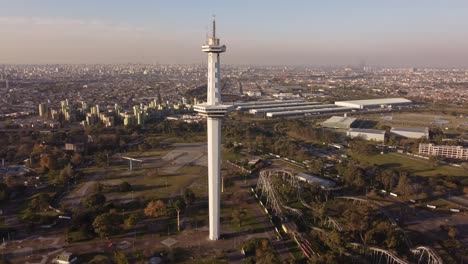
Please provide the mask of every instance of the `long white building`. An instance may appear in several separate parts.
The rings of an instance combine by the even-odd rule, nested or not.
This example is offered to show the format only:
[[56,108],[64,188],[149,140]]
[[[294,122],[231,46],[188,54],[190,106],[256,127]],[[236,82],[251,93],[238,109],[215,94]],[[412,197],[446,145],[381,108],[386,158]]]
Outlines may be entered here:
[[465,148],[461,146],[439,145],[430,144],[426,144],[420,143],[419,146],[419,154],[427,156],[435,156],[447,158],[458,159],[463,159],[468,160],[468,148]]
[[368,129],[364,129],[352,128],[347,131],[347,136],[351,137],[352,138],[361,138],[364,140],[379,141],[383,142],[385,139],[385,134],[386,132],[382,130]]
[[381,99],[371,99],[361,100],[341,101],[337,101],[334,103],[338,106],[348,107],[352,107],[357,109],[361,109],[384,108],[390,108],[398,106],[407,106],[412,104],[412,101],[404,98],[385,98]]
[[268,112],[266,113],[266,117],[272,118],[279,117],[290,117],[311,116],[316,116],[326,114],[345,112],[348,112],[353,110],[355,108],[351,107],[341,107],[335,106],[333,107],[324,108],[320,109],[302,110],[280,111],[282,112]]
[[397,127],[393,127],[390,131],[390,133],[401,137],[408,138],[417,139],[425,137],[425,138],[429,138],[429,128],[405,128]]

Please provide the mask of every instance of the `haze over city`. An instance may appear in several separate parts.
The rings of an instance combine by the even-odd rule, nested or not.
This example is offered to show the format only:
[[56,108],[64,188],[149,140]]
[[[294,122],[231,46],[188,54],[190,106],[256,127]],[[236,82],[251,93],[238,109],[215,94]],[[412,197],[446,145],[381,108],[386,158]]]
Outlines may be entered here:
[[78,1],[68,2],[48,0],[40,1],[21,1],[0,1],[0,33],[2,37],[0,61],[4,63],[38,64],[43,63],[167,63],[189,64],[204,62],[203,53],[192,52],[204,42],[204,32],[208,31],[209,17],[213,14],[218,15],[218,23],[222,28],[219,33],[231,48],[223,59],[223,63],[244,65],[255,64],[330,66],[345,65],[361,65],[433,67],[468,67],[468,32],[466,28],[468,21],[468,1],[320,1],[165,1]]
[[0,0],[0,264],[24,263],[91,264],[233,263],[358,264],[465,264],[468,253],[468,8],[468,1],[395,0],[391,1],[244,1],[168,1],[146,0],[126,1]]

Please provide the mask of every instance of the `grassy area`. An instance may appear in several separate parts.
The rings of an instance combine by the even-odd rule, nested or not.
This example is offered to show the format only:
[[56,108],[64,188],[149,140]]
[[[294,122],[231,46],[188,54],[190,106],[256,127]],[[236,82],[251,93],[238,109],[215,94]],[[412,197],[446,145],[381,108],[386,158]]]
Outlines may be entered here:
[[461,168],[452,167],[447,165],[435,166],[429,161],[417,158],[402,154],[394,153],[387,154],[379,154],[370,156],[358,155],[355,154],[352,156],[361,162],[380,165],[388,169],[406,169],[410,171],[413,175],[418,176],[463,176],[468,176],[468,171]]
[[206,134],[202,133],[188,133],[181,136],[170,136],[164,137],[164,141],[166,142],[175,143],[189,143],[206,142],[207,138]]
[[125,156],[135,158],[150,157],[159,156],[163,156],[175,148],[165,148],[163,149],[153,149],[146,151],[140,151],[128,152],[124,154]]
[[149,173],[151,170],[146,169],[130,171],[126,171],[120,174],[116,174],[111,177],[106,177],[106,179],[118,179],[129,182],[132,186],[133,192],[131,195],[135,197],[141,196],[147,198],[161,198],[170,197],[183,187],[188,185],[197,177],[205,174],[206,167],[196,166],[186,166],[181,168],[175,173],[168,173],[161,169],[156,173]]
[[379,114],[368,115],[362,116],[364,119],[377,121],[378,123],[375,127],[379,127],[383,125],[393,126],[414,127],[427,127],[428,125],[431,127],[438,127],[456,129],[463,127],[463,119],[461,119],[448,113],[454,111],[458,113],[462,113],[460,109],[452,109],[448,111],[444,111],[445,115],[442,111],[431,112],[428,109],[424,112],[417,113],[411,112],[412,113],[407,112]]
[[243,160],[247,158],[246,156],[240,153],[236,153],[223,148],[222,151],[222,157],[223,161],[225,161],[230,160],[228,161],[234,162],[237,160]]

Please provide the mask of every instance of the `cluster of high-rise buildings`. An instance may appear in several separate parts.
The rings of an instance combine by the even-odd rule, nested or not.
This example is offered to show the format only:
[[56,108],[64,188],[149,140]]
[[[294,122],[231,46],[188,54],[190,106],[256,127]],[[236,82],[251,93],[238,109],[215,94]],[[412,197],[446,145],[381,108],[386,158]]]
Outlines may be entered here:
[[160,103],[154,98],[148,105],[141,103],[133,106],[131,110],[127,111],[123,110],[122,106],[116,103],[112,106],[110,105],[103,108],[98,104],[91,105],[84,101],[74,104],[69,103],[68,99],[60,102],[60,108],[56,109],[52,108],[49,102],[45,103],[40,103],[38,107],[39,117],[53,121],[55,125],[77,122],[84,126],[89,126],[99,124],[109,127],[115,126],[117,124],[122,124],[125,126],[134,126],[138,125],[143,127],[148,120],[155,119],[171,114],[181,114],[192,111],[192,105],[186,98],[182,98],[181,103],[175,103],[171,104],[170,102]]

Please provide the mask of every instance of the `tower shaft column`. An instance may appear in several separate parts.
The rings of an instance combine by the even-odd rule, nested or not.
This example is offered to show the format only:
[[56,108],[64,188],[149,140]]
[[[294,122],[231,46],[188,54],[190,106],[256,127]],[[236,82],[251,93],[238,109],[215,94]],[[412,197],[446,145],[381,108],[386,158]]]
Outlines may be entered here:
[[194,110],[200,114],[207,117],[208,160],[208,187],[209,209],[209,238],[212,240],[218,240],[220,236],[220,208],[221,200],[220,202],[221,162],[221,131],[222,119],[233,107],[232,105],[222,104],[221,97],[220,68],[220,53],[226,52],[226,45],[221,45],[215,34],[215,22],[213,19],[213,35],[208,40],[206,44],[202,46],[202,51],[208,54],[207,94],[207,102],[200,104],[194,106]]
[[221,151],[220,147],[221,143],[221,126],[222,120],[218,118],[207,117],[208,141],[208,171],[209,215],[209,238],[212,240],[218,240],[220,233],[220,181],[221,163],[220,161]]
[[215,105],[221,103],[221,98],[220,75],[220,58],[219,53],[214,53],[210,52],[208,55],[208,82],[207,87],[208,85],[207,100],[207,105]]

